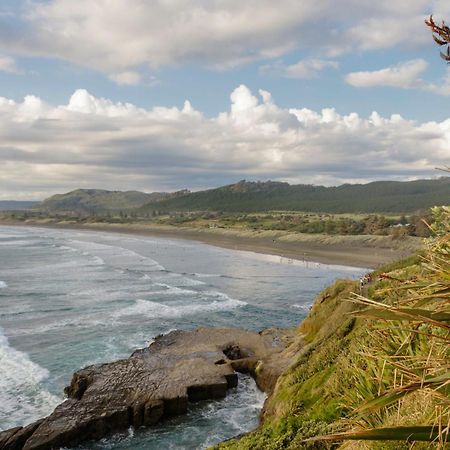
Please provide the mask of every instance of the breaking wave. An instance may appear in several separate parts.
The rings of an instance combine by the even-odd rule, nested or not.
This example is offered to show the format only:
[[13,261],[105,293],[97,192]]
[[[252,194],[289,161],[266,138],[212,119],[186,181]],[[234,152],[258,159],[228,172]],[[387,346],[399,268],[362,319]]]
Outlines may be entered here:
[[148,300],[139,299],[132,305],[121,309],[113,314],[115,317],[144,315],[150,318],[168,318],[181,317],[201,313],[215,311],[229,310],[244,306],[248,303],[231,298],[223,294],[218,293],[215,297],[216,299],[208,303],[199,304],[168,305],[161,303]]
[[42,383],[49,375],[48,371],[32,361],[27,354],[11,347],[7,338],[0,330],[0,403],[2,406],[0,409],[0,429],[6,429],[36,420],[39,418],[49,414],[61,400],[43,388]]

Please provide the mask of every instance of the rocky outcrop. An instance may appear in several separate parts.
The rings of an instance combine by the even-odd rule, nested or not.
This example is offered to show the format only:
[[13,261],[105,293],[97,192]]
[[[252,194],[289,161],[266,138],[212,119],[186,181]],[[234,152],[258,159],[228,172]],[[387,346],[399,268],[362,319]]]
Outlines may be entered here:
[[132,426],[136,428],[154,424],[163,418],[185,413],[189,402],[225,397],[228,388],[237,386],[237,376],[235,371],[248,372],[254,376],[258,384],[267,391],[271,390],[283,365],[274,362],[289,341],[289,332],[274,330],[258,333],[232,328],[203,328],[193,331],[175,331],[157,338],[149,347],[135,351],[128,359],[87,367],[75,373],[70,384],[65,390],[68,399],[58,406],[50,416],[25,427],[19,427],[0,433],[0,449],[43,450],[75,445],[87,440],[96,439]]

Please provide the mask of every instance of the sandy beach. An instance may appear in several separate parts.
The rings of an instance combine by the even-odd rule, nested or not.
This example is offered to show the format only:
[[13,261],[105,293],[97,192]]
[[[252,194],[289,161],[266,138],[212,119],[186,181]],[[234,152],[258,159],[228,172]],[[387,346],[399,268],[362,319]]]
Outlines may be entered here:
[[174,238],[192,240],[224,248],[274,255],[298,260],[311,261],[327,264],[334,264],[375,269],[381,265],[410,255],[421,247],[422,239],[409,236],[401,239],[394,239],[389,236],[358,235],[354,236],[342,236],[292,233],[280,231],[263,231],[241,230],[218,228],[195,228],[151,225],[138,223],[122,224],[93,223],[81,224],[68,221],[57,222],[45,220],[20,222],[2,221],[0,225],[31,226],[87,230]]

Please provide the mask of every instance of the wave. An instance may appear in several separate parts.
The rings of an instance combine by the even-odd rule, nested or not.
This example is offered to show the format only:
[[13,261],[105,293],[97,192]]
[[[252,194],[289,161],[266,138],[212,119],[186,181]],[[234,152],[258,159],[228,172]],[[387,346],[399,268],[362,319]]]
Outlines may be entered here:
[[48,415],[62,400],[42,387],[42,382],[48,378],[49,374],[48,370],[31,361],[27,354],[10,346],[7,337],[0,331],[0,358],[1,362],[0,369],[0,403],[2,407],[0,410],[0,429],[6,429],[36,420],[41,417]]
[[172,286],[165,283],[161,283],[157,282],[159,283],[154,283],[154,286],[158,286],[164,288],[164,290],[160,290],[148,292],[148,295],[176,295],[187,296],[198,295],[198,292],[193,290],[180,288],[181,287]]
[[[84,256],[96,256],[105,258],[107,262],[117,269],[118,268],[125,268],[130,270],[130,265],[135,265],[139,267],[141,271],[162,271],[166,269],[156,261],[151,258],[142,255],[132,250],[117,246],[82,240],[70,239],[69,243],[81,251]],[[119,262],[115,259],[119,257]]]
[[0,242],[2,241],[6,241],[6,240],[22,238],[24,237],[24,234],[22,233],[9,233],[3,230],[3,225],[0,233]]
[[292,308],[300,309],[301,310],[307,312],[311,309],[312,303],[307,303],[303,304],[292,304]]
[[213,300],[212,302],[204,304],[193,304],[173,306],[166,305],[162,303],[139,299],[132,305],[124,308],[118,311],[113,314],[114,317],[131,316],[137,316],[144,315],[150,318],[177,318],[200,313],[233,309],[244,306],[248,303],[239,300],[233,299],[223,294],[222,298],[226,298],[226,300]]
[[3,289],[8,287],[7,283],[3,281],[0,281],[0,289]]
[[243,278],[242,278],[230,275],[223,274],[209,273],[193,273],[185,272],[181,274],[183,275],[187,275],[200,278],[216,278],[235,279],[245,279]]
[[[223,293],[213,291],[205,292],[199,292],[178,288],[160,283],[169,289],[162,291],[146,292],[145,296],[159,295],[171,295],[185,298],[181,303],[180,297],[169,305],[159,302],[139,298],[132,305],[121,308],[115,311],[96,312],[95,314],[85,315],[54,320],[27,330],[23,329],[14,331],[14,336],[16,337],[24,335],[43,334],[50,332],[54,332],[63,328],[68,329],[72,328],[83,329],[101,328],[114,326],[118,325],[117,320],[125,316],[143,316],[151,318],[157,318],[172,319],[202,313],[218,311],[230,310],[247,305],[247,303],[243,301],[231,298]],[[188,296],[193,300],[186,301]]]
[[217,430],[218,432],[218,439],[214,439],[211,435],[206,441],[208,447],[217,443],[217,441],[223,440],[224,436],[221,436],[221,432],[224,427],[234,430],[236,435],[247,431],[257,425],[258,415],[262,408],[267,397],[265,393],[261,392],[257,387],[255,381],[247,374],[238,374],[239,381],[238,386],[229,393],[225,399],[220,402],[212,402],[205,406],[201,411],[201,415],[208,420],[214,420],[220,425]]
[[31,244],[34,244],[35,242],[30,240],[24,239],[17,239],[15,240],[10,240],[0,241],[0,245],[3,246],[27,246]]
[[56,245],[55,243],[55,247],[60,249],[63,250],[71,252],[77,252],[78,250],[76,248],[64,245]]
[[105,262],[101,257],[97,256],[93,256],[92,260],[93,265],[105,265]]
[[169,281],[172,285],[180,287],[186,287],[201,286],[207,284],[203,281],[186,277],[187,273],[179,273],[165,270],[155,275],[151,278],[157,283],[154,284],[160,284],[166,282],[164,281]]
[[[163,283],[156,283],[152,286],[160,286],[160,290],[139,292],[141,296],[164,298],[171,302],[171,306],[149,300],[137,299],[133,305],[121,308],[115,311],[105,310],[91,311],[89,315],[84,314],[63,318],[57,318],[29,329],[16,330],[12,333],[16,337],[23,335],[43,334],[56,331],[61,329],[80,328],[84,329],[108,327],[117,325],[116,321],[119,317],[143,314],[148,317],[175,318],[199,312],[230,309],[247,304],[238,300],[231,299],[224,294],[216,292],[199,292],[192,290],[179,288]],[[101,289],[87,289],[68,294],[82,298],[101,298],[102,302],[114,302],[123,297],[123,291],[105,291]],[[45,312],[51,313],[65,311],[72,311],[73,307],[26,312],[34,314],[37,318]],[[195,299],[200,299],[202,304],[190,306]],[[208,303],[202,302],[213,300]],[[185,304],[180,305],[181,301]]]
[[185,286],[187,287],[192,286],[196,286],[205,285],[206,283],[200,280],[191,279],[189,278],[183,277],[175,280],[177,285],[180,286]]
[[102,319],[96,319],[91,316],[81,315],[75,318],[71,318],[63,320],[55,318],[54,322],[48,322],[42,325],[36,326],[32,328],[16,330],[12,333],[16,337],[27,335],[37,335],[64,329],[76,328],[77,330],[84,329],[92,329],[111,326],[111,322],[108,318],[108,315],[103,315]]
[[79,268],[85,266],[80,260],[76,259],[71,259],[66,261],[56,260],[53,262],[25,265],[17,269],[7,269],[3,272],[8,273],[9,270],[13,273],[17,273],[20,269],[20,274],[24,277],[32,276],[35,277],[40,275],[45,276],[50,273],[53,274],[68,273],[67,269],[72,268]]

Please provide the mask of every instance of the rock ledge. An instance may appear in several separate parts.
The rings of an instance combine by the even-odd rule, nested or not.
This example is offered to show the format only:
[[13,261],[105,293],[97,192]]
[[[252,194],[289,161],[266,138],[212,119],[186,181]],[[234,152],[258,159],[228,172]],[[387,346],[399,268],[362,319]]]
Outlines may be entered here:
[[154,424],[163,418],[186,413],[189,402],[224,397],[228,389],[237,385],[237,376],[235,371],[252,373],[259,387],[266,391],[272,390],[278,376],[284,368],[284,364],[276,364],[276,358],[290,340],[289,332],[271,329],[261,333],[256,333],[234,328],[203,328],[192,331],[176,331],[157,337],[149,347],[135,351],[128,359],[86,367],[73,375],[70,385],[65,388],[67,399],[62,403],[47,417],[25,427],[18,427],[0,433],[0,449],[11,450],[44,450],[76,445],[84,441],[101,438],[111,433],[126,429],[131,426],[137,428]]

